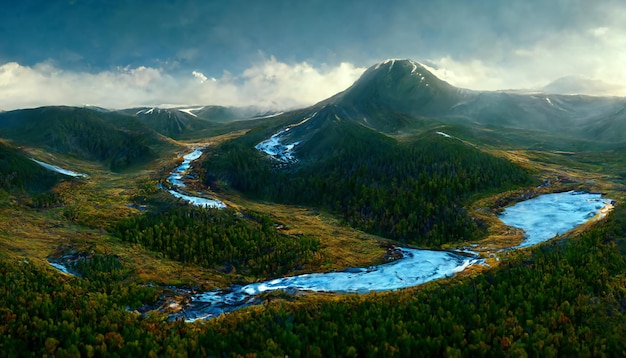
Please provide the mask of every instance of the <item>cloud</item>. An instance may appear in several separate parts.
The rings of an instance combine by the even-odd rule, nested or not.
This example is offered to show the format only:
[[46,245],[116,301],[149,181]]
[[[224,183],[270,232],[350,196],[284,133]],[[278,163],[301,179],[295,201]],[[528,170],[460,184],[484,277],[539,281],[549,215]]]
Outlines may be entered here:
[[564,91],[568,93],[575,91],[581,94],[626,96],[626,69],[623,65],[626,61],[626,32],[609,26],[583,28],[574,30],[569,28],[544,34],[541,38],[526,44],[508,44],[509,51],[498,56],[489,56],[483,53],[478,57],[459,56],[453,57],[449,55],[430,59],[424,61],[431,67],[434,74],[456,86],[480,90],[519,89],[538,89],[559,78],[577,77],[595,85],[587,87],[576,86]]
[[192,71],[192,75],[200,80],[201,84],[202,83],[206,82],[208,78],[202,73],[198,71]]
[[251,66],[239,74],[224,73],[218,78],[208,76],[198,70],[180,74],[172,74],[162,69],[143,66],[118,68],[114,70],[95,73],[64,70],[47,61],[31,67],[12,62],[0,65],[0,108],[6,110],[51,105],[94,105],[110,108],[125,108],[157,105],[165,103],[179,105],[198,104],[239,105],[257,105],[284,109],[309,105],[326,98],[350,86],[362,73],[365,69],[345,62],[335,66],[321,66],[317,68],[305,62],[290,64],[279,61],[272,57]]

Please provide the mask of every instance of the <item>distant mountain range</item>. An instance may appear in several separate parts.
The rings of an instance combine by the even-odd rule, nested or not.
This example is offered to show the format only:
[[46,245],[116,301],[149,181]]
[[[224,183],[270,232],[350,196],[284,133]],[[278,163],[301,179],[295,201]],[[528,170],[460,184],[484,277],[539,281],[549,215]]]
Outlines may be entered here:
[[[122,168],[137,162],[143,162],[154,156],[156,147],[167,142],[163,136],[178,139],[200,138],[238,129],[259,127],[250,134],[265,144],[259,146],[276,155],[288,149],[294,158],[310,155],[319,156],[325,145],[333,145],[339,122],[348,122],[390,136],[410,136],[434,130],[447,131],[473,143],[499,147],[578,151],[626,148],[626,98],[536,93],[517,93],[506,91],[487,92],[457,88],[438,78],[419,63],[409,60],[386,60],[371,67],[348,89],[310,107],[283,113],[265,112],[255,107],[196,106],[169,108],[144,107],[113,111],[98,107],[50,107],[0,112],[0,137],[12,140],[15,144],[35,146],[61,153],[69,153],[88,159],[101,161],[115,168]],[[554,82],[543,89],[547,91],[580,86],[593,86],[599,84],[571,78]]]
[[580,76],[566,76],[558,79],[541,88],[540,91],[546,93],[554,93],[570,95],[584,94],[598,96],[612,96],[610,95],[621,89],[621,86],[614,84],[604,82],[604,81],[588,79]]

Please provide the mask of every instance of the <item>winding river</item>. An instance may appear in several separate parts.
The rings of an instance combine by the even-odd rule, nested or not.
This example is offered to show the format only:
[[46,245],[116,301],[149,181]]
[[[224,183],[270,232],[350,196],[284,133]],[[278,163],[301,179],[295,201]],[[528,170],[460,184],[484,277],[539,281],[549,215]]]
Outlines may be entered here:
[[[260,294],[276,290],[345,293],[362,293],[400,289],[451,276],[472,265],[485,263],[483,259],[477,256],[464,256],[446,251],[422,250],[401,248],[402,258],[396,261],[377,266],[365,268],[353,268],[338,272],[314,273],[281,278],[244,285],[234,285],[227,289],[215,290],[192,295],[190,303],[179,312],[171,315],[172,319],[182,318],[188,321],[207,319],[247,306],[261,303]],[[560,233],[564,233],[589,220],[603,216],[607,207],[611,206],[612,201],[596,193],[571,192],[540,195],[507,208],[499,217],[505,224],[522,229],[525,233],[525,240],[513,249],[531,246],[550,239]],[[201,151],[197,149],[184,157],[184,162],[171,173],[169,180],[173,185],[184,187],[182,179],[188,170],[191,162],[200,157]]]
[[293,291],[306,291],[344,293],[363,293],[392,290],[414,286],[440,278],[450,277],[473,264],[482,263],[483,259],[476,257],[467,257],[444,251],[424,250],[401,248],[402,258],[392,262],[366,268],[353,268],[338,272],[316,273],[280,278],[251,284],[243,286],[235,285],[226,290],[216,290],[192,295],[190,304],[178,313],[174,314],[171,318],[183,318],[187,321],[211,318],[225,312],[229,312],[253,304],[260,304],[259,294],[276,290]]
[[[364,268],[353,268],[338,272],[316,273],[280,278],[244,285],[233,285],[229,288],[192,294],[189,302],[178,312],[170,315],[171,319],[182,319],[192,321],[212,318],[224,313],[263,302],[259,295],[276,290],[296,292],[301,291],[344,293],[362,293],[393,290],[414,286],[438,279],[452,276],[472,265],[485,263],[483,259],[470,251],[467,256],[447,251],[424,250],[401,248],[402,258],[385,264]],[[506,208],[499,218],[507,225],[522,229],[525,233],[525,238],[521,244],[510,249],[522,248],[538,244],[566,232],[587,221],[603,217],[612,206],[612,201],[597,194],[571,191],[559,193],[541,195]],[[224,208],[225,204],[219,200],[197,197],[183,191],[186,186],[184,180],[188,173],[192,161],[197,160],[202,154],[202,149],[196,149],[183,157],[183,163],[174,169],[167,178],[173,188],[167,190],[174,196],[185,200],[196,206]]]

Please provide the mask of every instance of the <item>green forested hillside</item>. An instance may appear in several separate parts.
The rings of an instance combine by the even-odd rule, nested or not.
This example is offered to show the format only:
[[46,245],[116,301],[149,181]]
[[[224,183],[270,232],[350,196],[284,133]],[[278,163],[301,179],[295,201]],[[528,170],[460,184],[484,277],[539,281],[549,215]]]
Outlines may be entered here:
[[411,142],[401,143],[352,122],[341,121],[329,131],[319,132],[298,150],[299,162],[287,168],[277,168],[276,163],[256,150],[250,138],[245,137],[225,143],[214,151],[204,165],[206,184],[217,189],[224,182],[254,198],[284,203],[312,205],[324,208],[339,214],[350,224],[367,231],[405,242],[426,246],[438,246],[444,243],[475,238],[482,234],[479,225],[468,217],[463,208],[472,194],[508,189],[533,182],[528,173],[519,167],[503,159],[494,157],[456,140],[431,133],[422,136]]
[[155,158],[156,147],[161,141],[156,134],[130,116],[123,116],[118,114],[96,111],[84,108],[68,107],[44,107],[40,108],[0,113],[0,137],[10,139],[17,144],[38,147],[52,152],[70,154],[82,159],[95,160],[102,162],[113,170],[120,170],[135,164],[141,164]]

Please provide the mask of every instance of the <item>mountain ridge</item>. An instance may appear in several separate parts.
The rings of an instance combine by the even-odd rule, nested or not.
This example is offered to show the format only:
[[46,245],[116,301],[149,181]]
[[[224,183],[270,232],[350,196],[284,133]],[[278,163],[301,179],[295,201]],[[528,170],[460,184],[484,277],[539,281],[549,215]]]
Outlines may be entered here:
[[[393,136],[420,133],[443,125],[454,126],[464,131],[492,132],[490,142],[500,142],[512,147],[529,147],[536,146],[556,150],[588,150],[594,148],[614,148],[626,145],[626,139],[617,134],[626,130],[626,98],[577,95],[556,95],[540,93],[524,94],[501,91],[478,91],[454,87],[433,74],[424,66],[412,60],[389,59],[369,67],[352,86],[341,92],[307,108],[286,113],[278,117],[272,135],[283,129],[290,129],[280,134],[286,144],[299,143],[293,148],[296,153],[311,136],[304,129],[310,131],[329,130],[328,123],[338,119],[353,121],[378,132]],[[301,127],[296,124],[308,117],[313,118]],[[497,133],[510,133],[515,134],[504,139]]]

